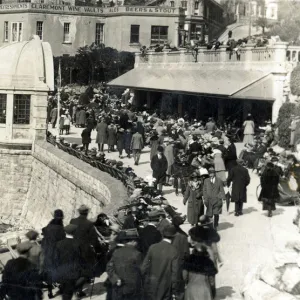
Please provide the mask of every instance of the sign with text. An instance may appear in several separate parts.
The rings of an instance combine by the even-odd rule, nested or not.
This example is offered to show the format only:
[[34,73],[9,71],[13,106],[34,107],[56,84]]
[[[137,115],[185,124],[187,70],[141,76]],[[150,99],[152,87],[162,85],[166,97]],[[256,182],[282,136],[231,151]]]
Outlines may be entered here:
[[88,13],[95,14],[130,14],[134,13],[139,14],[170,14],[172,15],[179,14],[179,8],[163,7],[133,7],[129,6],[113,7],[106,8],[96,7],[76,6],[72,6],[49,4],[25,3],[14,3],[10,4],[0,4],[0,11],[10,11],[32,10],[49,12],[66,13],[73,13],[84,14]]

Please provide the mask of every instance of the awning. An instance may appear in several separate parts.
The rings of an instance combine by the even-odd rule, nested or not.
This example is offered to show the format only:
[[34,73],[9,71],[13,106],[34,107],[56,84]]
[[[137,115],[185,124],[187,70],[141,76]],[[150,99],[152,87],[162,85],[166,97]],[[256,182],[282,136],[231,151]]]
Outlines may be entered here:
[[[166,91],[179,93],[205,95],[214,95],[235,97],[239,98],[243,95],[241,91],[247,96],[247,90],[246,89],[266,78],[271,72],[257,71],[235,70],[215,70],[201,69],[197,70],[179,69],[156,69],[136,68],[107,83],[110,86],[125,87],[143,90],[162,91]],[[272,88],[265,88],[264,100],[273,100]],[[250,93],[254,98],[258,99],[262,98],[258,88]]]

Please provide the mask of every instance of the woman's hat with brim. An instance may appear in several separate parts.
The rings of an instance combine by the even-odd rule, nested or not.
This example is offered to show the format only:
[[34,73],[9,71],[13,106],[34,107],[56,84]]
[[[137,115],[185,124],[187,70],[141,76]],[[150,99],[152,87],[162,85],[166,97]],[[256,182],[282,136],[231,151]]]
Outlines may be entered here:
[[116,241],[119,242],[123,242],[134,241],[139,239],[139,235],[137,230],[135,229],[131,229],[127,230],[121,230],[118,234],[116,238]]
[[123,128],[119,128],[118,132],[119,131],[120,132],[124,132],[126,130]]
[[176,234],[177,233],[176,229],[174,225],[167,225],[163,230],[163,237],[168,238],[173,238]]
[[208,170],[208,172],[209,174],[214,173],[216,172],[214,168],[212,167],[211,166]]
[[197,178],[200,176],[195,172],[193,172],[190,176],[191,179]]

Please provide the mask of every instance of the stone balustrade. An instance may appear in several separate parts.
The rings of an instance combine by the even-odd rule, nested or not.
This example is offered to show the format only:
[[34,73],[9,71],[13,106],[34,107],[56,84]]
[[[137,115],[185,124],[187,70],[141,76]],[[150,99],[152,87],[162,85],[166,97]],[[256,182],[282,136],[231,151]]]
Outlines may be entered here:
[[151,65],[158,64],[173,64],[196,63],[194,62],[203,63],[230,63],[237,62],[241,63],[256,62],[273,62],[280,63],[291,60],[295,60],[300,61],[300,46],[288,46],[288,43],[282,42],[276,42],[273,46],[261,47],[256,47],[248,44],[244,47],[240,47],[237,51],[227,51],[226,46],[222,46],[217,50],[209,50],[205,47],[199,47],[197,51],[193,50],[181,49],[178,51],[164,50],[161,52],[148,51],[146,55],[141,55],[141,53],[136,53],[135,62],[136,67],[143,64]]

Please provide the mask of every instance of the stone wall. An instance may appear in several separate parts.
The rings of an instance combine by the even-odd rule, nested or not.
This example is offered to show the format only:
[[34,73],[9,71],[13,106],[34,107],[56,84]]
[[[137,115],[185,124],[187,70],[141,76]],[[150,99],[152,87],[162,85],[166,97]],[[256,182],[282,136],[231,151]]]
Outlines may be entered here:
[[34,146],[32,153],[32,174],[28,193],[23,208],[22,217],[31,223],[33,227],[39,229],[47,224],[52,217],[53,210],[60,208],[65,212],[65,224],[72,218],[77,215],[77,209],[81,204],[85,204],[91,208],[90,218],[92,218],[102,211],[109,212],[114,208],[114,204],[119,205],[124,201],[127,196],[126,190],[121,182],[113,178],[108,174],[103,172],[56,148],[52,145],[46,142],[37,142]]
[[22,150],[0,149],[0,196],[0,223],[8,223],[7,220],[11,223],[20,217],[27,194],[29,188],[32,171],[32,166],[33,158],[30,151]]

